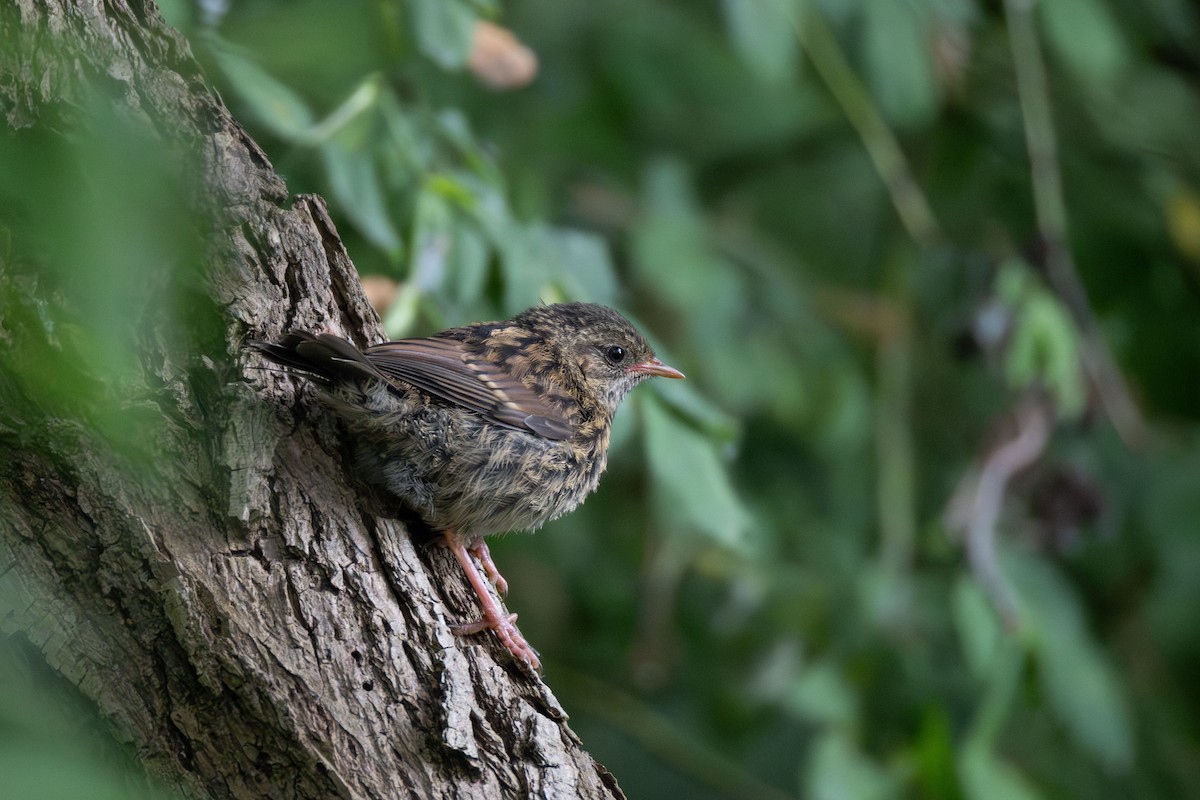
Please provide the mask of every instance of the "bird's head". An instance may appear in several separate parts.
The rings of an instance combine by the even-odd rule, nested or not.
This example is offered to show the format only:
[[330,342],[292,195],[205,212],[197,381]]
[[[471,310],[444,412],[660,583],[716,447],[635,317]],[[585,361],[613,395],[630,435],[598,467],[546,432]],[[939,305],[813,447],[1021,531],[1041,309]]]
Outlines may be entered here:
[[645,378],[656,376],[681,379],[685,376],[681,372],[662,363],[655,355],[647,340],[630,322],[617,312],[605,306],[585,303],[571,303],[535,307],[519,315],[513,322],[539,333],[547,341],[554,342],[564,369],[568,371],[568,377],[581,384],[588,397],[596,402],[611,415],[628,392]]

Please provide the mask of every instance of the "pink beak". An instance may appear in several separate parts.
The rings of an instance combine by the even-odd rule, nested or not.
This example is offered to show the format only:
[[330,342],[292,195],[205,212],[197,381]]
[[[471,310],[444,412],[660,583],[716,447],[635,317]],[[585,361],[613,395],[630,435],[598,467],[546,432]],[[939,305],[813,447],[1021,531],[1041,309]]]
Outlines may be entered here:
[[684,379],[684,374],[676,369],[665,364],[655,357],[651,358],[643,362],[631,366],[628,371],[630,372],[675,379]]

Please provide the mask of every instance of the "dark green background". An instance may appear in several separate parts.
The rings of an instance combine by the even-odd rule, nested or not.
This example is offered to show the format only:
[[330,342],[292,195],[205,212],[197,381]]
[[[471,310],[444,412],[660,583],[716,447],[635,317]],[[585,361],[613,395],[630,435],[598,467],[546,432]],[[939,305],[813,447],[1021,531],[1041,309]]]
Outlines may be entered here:
[[[509,598],[576,730],[632,797],[1008,798],[1200,796],[1200,578],[1200,15],[1186,0],[1043,0],[1027,15],[1020,0],[809,0],[260,2],[206,19],[188,3],[164,3],[227,102],[296,191],[325,195],[358,268],[399,282],[399,298],[385,316],[391,335],[411,335],[565,298],[613,303],[634,318],[688,382],[640,389],[623,411],[602,489],[582,509],[533,536],[507,536],[492,548],[513,589]],[[1020,627],[1006,634],[964,556],[961,533],[945,522],[954,487],[978,468],[1022,399],[1038,391],[1057,402],[1056,426],[1044,456],[1011,484],[998,529],[1004,578],[1018,601]],[[503,23],[538,55],[538,77],[529,87],[503,93],[483,88],[464,66],[477,17]],[[1090,389],[1079,355],[1089,337],[1110,351],[1149,430],[1142,442],[1126,442]],[[88,279],[112,293],[160,259],[146,242]],[[1043,268],[1058,236],[1086,292],[1086,308],[1065,297]],[[1035,115],[1047,107],[1058,156],[1031,172],[1028,144],[1047,141]],[[3,710],[3,740],[23,742],[17,708]],[[982,341],[971,333],[1000,319],[1004,337]],[[52,191],[52,173],[31,178]]]

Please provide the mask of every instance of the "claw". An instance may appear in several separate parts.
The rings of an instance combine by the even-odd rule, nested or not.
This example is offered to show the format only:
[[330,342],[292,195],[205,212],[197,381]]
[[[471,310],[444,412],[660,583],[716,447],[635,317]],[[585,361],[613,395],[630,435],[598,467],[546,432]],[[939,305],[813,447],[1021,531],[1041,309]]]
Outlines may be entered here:
[[488,547],[482,539],[467,549],[478,558],[489,580],[496,588],[502,597],[508,596],[508,583],[499,572],[490,554]]
[[447,530],[444,534],[447,545],[454,554],[479,600],[483,613],[482,620],[453,626],[452,630],[459,635],[468,635],[487,630],[493,630],[501,642],[518,659],[526,662],[535,669],[540,669],[540,661],[536,653],[515,625],[516,614],[506,615],[488,590],[483,576],[471,557],[471,551],[476,554],[492,582],[501,593],[507,592],[507,584],[496,569],[486,546],[482,541],[467,548],[453,531]]
[[[481,619],[473,622],[456,624],[451,626],[452,632],[457,635],[472,635],[490,628],[491,624],[485,619]],[[507,618],[508,623],[514,623],[517,618],[517,613],[510,613]]]

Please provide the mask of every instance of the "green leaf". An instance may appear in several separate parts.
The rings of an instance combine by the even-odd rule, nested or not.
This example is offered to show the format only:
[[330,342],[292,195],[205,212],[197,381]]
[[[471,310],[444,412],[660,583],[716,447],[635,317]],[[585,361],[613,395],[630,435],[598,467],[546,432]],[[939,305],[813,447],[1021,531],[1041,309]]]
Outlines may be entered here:
[[617,281],[607,243],[602,237],[587,232],[560,228],[554,235],[555,260],[559,267],[558,274],[568,296],[611,305],[615,300],[617,292]]
[[992,671],[992,666],[1004,633],[999,624],[996,614],[981,590],[975,582],[965,577],[960,577],[955,586],[952,602],[953,619],[968,663],[974,675],[981,681],[986,680]]
[[[707,436],[722,445],[732,445],[741,433],[741,426],[738,420],[712,402],[708,397],[701,393],[691,381],[665,381],[656,385],[656,394],[671,410]],[[664,357],[667,362],[674,366],[671,359]]]
[[805,796],[817,800],[875,800],[894,796],[898,788],[886,771],[862,752],[845,732],[831,731],[823,735],[812,748],[806,779]]
[[641,277],[661,301],[679,308],[706,308],[710,315],[725,316],[744,307],[744,291],[737,278],[739,271],[712,250],[707,224],[701,212],[691,184],[692,177],[687,163],[673,158],[656,158],[647,166],[642,197],[645,209],[633,232],[634,262]]
[[763,80],[774,82],[782,81],[795,72],[798,59],[798,39],[796,29],[800,12],[797,0],[723,0],[722,5],[727,31],[741,59]]
[[[317,144],[337,134],[351,131],[350,135],[359,138],[354,144],[366,147],[377,134],[373,125],[361,124],[366,111],[376,108],[382,93],[379,76],[371,75],[363,79],[346,97],[342,102],[323,119],[312,126],[307,136],[308,143]],[[349,139],[342,140],[349,144]]]
[[867,81],[885,116],[899,127],[914,128],[930,124],[937,110],[938,96],[930,52],[930,38],[925,24],[912,3],[895,0],[866,0],[863,9],[863,43]]
[[480,297],[484,287],[490,250],[487,240],[475,221],[464,215],[460,209],[474,201],[469,189],[446,175],[434,175],[429,178],[418,194],[414,215],[410,279],[423,294],[443,293],[459,307],[468,307]]
[[836,665],[829,661],[811,663],[803,669],[798,679],[785,697],[785,705],[791,711],[811,722],[848,730],[854,727],[859,715],[858,698],[855,692],[846,682]]
[[1033,351],[1033,360],[1036,364],[1036,370],[1057,402],[1058,411],[1063,417],[1074,418],[1083,412],[1086,399],[1086,389],[1080,355],[1079,337],[1072,319],[1060,302],[1046,291],[1039,291],[1028,298],[1022,310],[1014,336],[1014,349],[1019,340]]
[[387,334],[393,338],[402,338],[411,334],[419,311],[421,295],[419,290],[413,283],[403,282],[399,286],[396,294],[388,308],[386,316],[382,321]]
[[319,147],[332,193],[338,202],[341,211],[348,215],[360,233],[375,245],[393,256],[398,256],[402,248],[401,239],[392,221],[387,198],[380,181],[380,177],[370,149],[362,148],[350,149],[343,144],[341,135],[325,142]]
[[654,395],[639,395],[639,403],[645,427],[645,444],[657,514],[660,524],[701,533],[720,545],[732,547],[740,542],[747,515],[730,482],[726,466],[712,441],[674,416]]
[[452,213],[448,203],[442,194],[427,185],[418,195],[415,208],[409,270],[409,278],[421,292],[435,292],[440,288],[446,276],[447,262],[453,239],[451,231]]
[[1110,14],[1106,4],[1097,0],[1053,0],[1035,4],[1046,39],[1059,56],[1078,76],[1097,86],[1104,85],[1116,80],[1127,68],[1130,57],[1121,29]]
[[959,760],[959,771],[963,792],[968,800],[1038,800],[1042,796],[1032,784],[1012,765],[998,758],[993,751],[979,743],[971,742],[962,748]]
[[501,241],[500,249],[501,255],[500,263],[504,284],[504,302],[506,311],[515,312],[541,302],[552,302],[561,298],[549,296],[555,268],[553,258],[552,228],[544,223],[521,225],[514,222],[505,230],[498,231]]
[[213,37],[213,53],[218,64],[239,97],[244,101],[247,112],[274,133],[290,141],[305,140],[315,121],[315,116],[305,101],[289,87],[275,78],[247,56],[241,53],[232,46]]
[[409,5],[419,48],[422,54],[444,69],[459,69],[465,64],[470,54],[476,14],[472,8],[459,0],[413,0]]
[[438,112],[433,121],[434,131],[437,135],[436,140],[439,144],[447,146],[453,154],[462,161],[467,170],[478,179],[490,185],[500,187],[504,182],[504,176],[493,158],[489,157],[485,149],[472,132],[469,120],[459,109],[445,109]]
[[956,767],[959,749],[951,723],[948,707],[931,700],[922,710],[919,730],[913,745],[914,781],[922,787],[922,796],[933,798],[949,798],[959,795]]
[[1086,386],[1081,361],[1079,335],[1072,317],[1059,300],[1031,275],[1029,266],[1014,258],[1002,267],[996,278],[996,292],[1014,311],[1013,328],[1007,348],[1004,362],[1006,378],[1010,385],[1021,389],[1041,383],[1054,396],[1059,414],[1066,418],[1074,418],[1083,412],[1086,402]]
[[451,230],[452,241],[448,274],[447,290],[457,303],[468,306],[475,303],[483,294],[488,271],[488,263],[492,252],[485,237],[474,222],[463,219],[462,214],[456,213],[453,218]]
[[1020,598],[1022,613],[1033,633],[1032,644],[1047,703],[1078,745],[1109,768],[1124,769],[1132,765],[1133,743],[1129,714],[1116,673],[1088,632],[1082,607],[1074,589],[1048,561],[1029,554],[1009,553],[1005,564]]
[[375,138],[379,158],[389,179],[387,185],[398,188],[406,184],[416,175],[420,175],[431,169],[430,164],[433,147],[426,139],[414,116],[405,109],[393,91],[380,91],[376,104],[383,134]]

